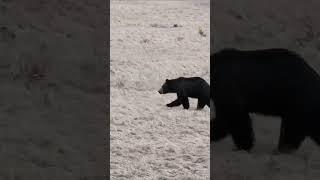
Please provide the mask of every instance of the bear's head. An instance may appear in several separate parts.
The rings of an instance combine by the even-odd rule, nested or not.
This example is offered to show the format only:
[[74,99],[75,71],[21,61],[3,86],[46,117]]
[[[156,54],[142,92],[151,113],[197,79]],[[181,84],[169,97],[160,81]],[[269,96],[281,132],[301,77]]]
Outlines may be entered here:
[[176,88],[177,90],[178,85],[181,81],[183,78],[181,77],[176,79],[170,79],[172,80],[166,79],[166,80],[164,84],[162,86],[158,91],[160,94],[172,93],[176,93],[177,92]]
[[166,80],[165,82],[158,91],[160,94],[164,94],[169,93],[172,91],[171,87],[172,85],[171,80],[167,79]]

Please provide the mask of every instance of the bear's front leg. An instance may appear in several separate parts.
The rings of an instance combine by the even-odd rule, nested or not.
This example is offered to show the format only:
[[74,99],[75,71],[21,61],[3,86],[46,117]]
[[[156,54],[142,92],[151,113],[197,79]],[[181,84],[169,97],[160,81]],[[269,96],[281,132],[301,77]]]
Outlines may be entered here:
[[179,105],[181,105],[181,101],[180,103],[179,99],[176,99],[176,100],[168,104],[167,103],[167,107],[181,106]]
[[177,94],[179,102],[183,105],[184,109],[189,109],[189,105],[188,96],[186,96],[186,94],[184,90],[180,90]]
[[220,114],[218,114],[217,118],[210,118],[210,142],[219,142],[217,141],[221,140],[227,136],[228,136],[228,127],[225,121],[224,120],[226,119],[221,118]]
[[251,120],[247,112],[239,112],[230,110],[230,115],[228,116],[229,120],[228,121],[233,123],[229,124],[232,138],[237,148],[243,150],[250,152],[254,144],[255,139]]
[[185,97],[181,99],[180,100],[184,108],[185,109],[189,109],[189,104],[188,97]]

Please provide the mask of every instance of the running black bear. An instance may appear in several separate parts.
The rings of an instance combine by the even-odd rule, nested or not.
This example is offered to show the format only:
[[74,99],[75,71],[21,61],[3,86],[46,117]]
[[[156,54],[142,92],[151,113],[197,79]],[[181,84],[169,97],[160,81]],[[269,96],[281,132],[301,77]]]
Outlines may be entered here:
[[210,85],[203,79],[199,77],[192,77],[188,78],[182,77],[180,77],[176,79],[170,79],[172,80],[167,79],[158,92],[161,94],[172,93],[177,93],[177,99],[170,103],[166,105],[169,107],[179,106],[182,104],[185,110],[189,108],[189,104],[188,97],[195,98],[199,99],[198,100],[197,109],[203,109],[206,104],[210,107]]
[[255,138],[249,113],[258,113],[266,115],[281,116],[281,125],[280,136],[276,152],[281,153],[291,153],[298,149],[301,144],[306,137],[311,137],[319,146],[320,142],[320,77],[305,61],[301,56],[287,49],[271,49],[249,50],[224,49],[210,56],[210,61],[211,75],[210,73],[211,95],[215,109],[215,117],[211,117],[211,141],[216,142],[230,134],[237,148],[237,149],[250,151],[254,144]]

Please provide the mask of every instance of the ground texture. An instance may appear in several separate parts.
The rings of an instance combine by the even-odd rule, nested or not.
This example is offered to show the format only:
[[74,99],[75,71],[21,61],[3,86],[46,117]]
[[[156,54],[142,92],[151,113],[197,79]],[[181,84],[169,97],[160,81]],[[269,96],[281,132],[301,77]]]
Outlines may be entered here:
[[113,1],[111,3],[111,127],[111,179],[209,179],[209,122],[210,110],[207,106],[201,111],[195,110],[197,101],[191,98],[190,110],[185,110],[181,107],[169,108],[164,105],[176,99],[176,94],[160,95],[157,91],[166,79],[181,77],[199,76],[209,81],[209,43],[210,39],[209,24],[209,1]]
[[[0,80],[1,84],[0,93],[0,180],[22,180],[26,179],[53,180],[98,179],[105,171],[102,164],[107,156],[103,151],[105,133],[107,109],[106,104],[106,80],[108,73],[105,66],[106,47],[102,45],[106,42],[105,34],[106,30],[104,1],[96,0],[91,1],[57,0],[43,0],[19,1],[0,1]],[[97,175],[100,167],[100,176]]]

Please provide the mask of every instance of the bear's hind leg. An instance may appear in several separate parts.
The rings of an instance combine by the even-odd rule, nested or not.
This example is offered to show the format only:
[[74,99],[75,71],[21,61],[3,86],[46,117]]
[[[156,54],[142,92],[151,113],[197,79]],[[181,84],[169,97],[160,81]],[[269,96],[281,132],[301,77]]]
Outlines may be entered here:
[[304,140],[306,136],[304,127],[300,125],[299,124],[297,118],[297,117],[288,118],[286,117],[282,119],[281,123],[280,132],[280,136],[279,140],[278,149],[277,148],[278,153],[292,153],[296,151]]
[[318,135],[311,135],[310,137],[316,144],[320,145],[320,136]]
[[200,99],[198,99],[197,110],[199,110],[203,109],[206,104],[206,102]]
[[206,102],[206,104],[210,109],[210,100]]

